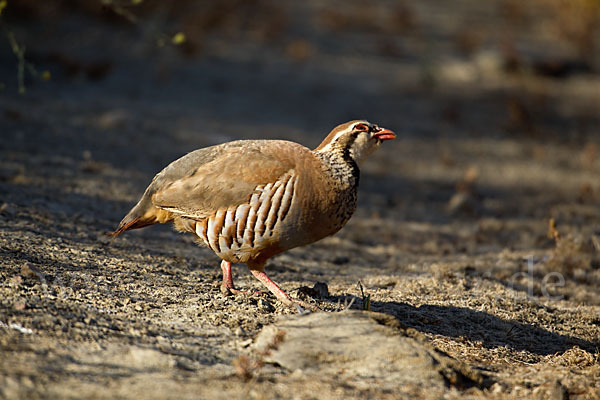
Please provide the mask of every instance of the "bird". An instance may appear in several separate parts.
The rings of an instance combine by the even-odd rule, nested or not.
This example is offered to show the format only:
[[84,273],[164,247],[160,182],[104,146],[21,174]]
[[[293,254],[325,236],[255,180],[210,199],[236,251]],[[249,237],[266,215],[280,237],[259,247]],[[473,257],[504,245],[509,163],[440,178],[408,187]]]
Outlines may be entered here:
[[354,120],[336,126],[314,150],[294,142],[282,140],[237,140],[195,150],[172,162],[154,177],[138,202],[124,217],[116,230],[108,235],[114,238],[126,231],[156,224],[173,222],[176,230],[193,234],[199,243],[206,246],[220,258],[222,274],[221,293],[228,294],[244,293],[235,287],[231,269],[231,263],[246,264],[252,274],[284,305],[298,307],[303,302],[293,299],[266,275],[264,266],[270,258],[285,251],[312,243],[338,232],[349,220],[356,208],[361,165],[383,142],[397,137],[393,131],[364,120]]

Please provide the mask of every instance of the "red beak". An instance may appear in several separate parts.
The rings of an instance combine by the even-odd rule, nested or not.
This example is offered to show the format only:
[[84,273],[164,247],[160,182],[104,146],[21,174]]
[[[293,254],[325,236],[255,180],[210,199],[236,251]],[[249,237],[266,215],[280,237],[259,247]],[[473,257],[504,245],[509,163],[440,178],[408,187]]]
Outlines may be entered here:
[[380,128],[380,130],[376,132],[372,135],[382,141],[389,140],[396,138],[396,134],[392,131],[388,129],[384,128]]

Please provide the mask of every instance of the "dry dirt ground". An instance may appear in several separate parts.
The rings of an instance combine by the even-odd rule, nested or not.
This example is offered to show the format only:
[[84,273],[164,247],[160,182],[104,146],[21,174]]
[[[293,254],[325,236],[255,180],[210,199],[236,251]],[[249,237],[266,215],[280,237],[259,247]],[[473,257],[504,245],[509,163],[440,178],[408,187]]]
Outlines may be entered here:
[[[600,70],[596,52],[583,59],[552,27],[562,22],[520,7],[513,1],[349,2],[290,2],[286,7],[258,1],[235,21],[191,37],[186,56],[172,46],[156,47],[156,36],[172,27],[152,8],[133,26],[103,19],[85,9],[55,17],[25,9],[8,27],[25,44],[32,66],[51,71],[52,80],[28,79],[26,95],[16,94],[16,57],[4,41],[0,53],[0,69],[4,87],[0,99],[0,398],[319,398],[519,398],[596,399],[600,398]],[[358,211],[339,234],[272,259],[266,272],[288,292],[320,307],[324,312],[301,316],[277,303],[271,295],[227,297],[220,293],[218,260],[211,252],[165,226],[133,231],[113,240],[106,237],[141,194],[154,173],[174,159],[195,148],[241,138],[283,138],[314,147],[335,124],[362,117],[397,131],[399,139],[385,144],[362,169]],[[262,289],[243,265],[233,270],[239,287]]]

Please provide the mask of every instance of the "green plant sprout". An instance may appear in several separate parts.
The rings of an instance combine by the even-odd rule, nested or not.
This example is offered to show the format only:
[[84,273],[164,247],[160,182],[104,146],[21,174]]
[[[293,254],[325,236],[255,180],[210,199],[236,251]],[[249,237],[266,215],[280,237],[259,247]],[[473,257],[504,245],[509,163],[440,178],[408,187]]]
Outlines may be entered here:
[[365,311],[370,311],[370,309],[371,299],[370,294],[365,295],[361,281],[358,281],[357,287],[358,286],[359,288],[361,293],[362,301],[362,309]]
[[[25,57],[26,49],[26,45],[20,45],[16,39],[13,32],[8,29],[3,23],[2,18],[3,11],[6,9],[8,4],[6,0],[0,0],[0,23],[6,35],[12,51],[15,55],[17,59],[17,76],[18,90],[20,94],[26,94],[25,79],[25,75],[27,71],[33,76],[45,81],[51,79],[51,75],[49,71],[45,70],[40,73],[39,74],[33,64],[27,62]],[[0,84],[0,90],[5,89],[5,85],[2,81]]]

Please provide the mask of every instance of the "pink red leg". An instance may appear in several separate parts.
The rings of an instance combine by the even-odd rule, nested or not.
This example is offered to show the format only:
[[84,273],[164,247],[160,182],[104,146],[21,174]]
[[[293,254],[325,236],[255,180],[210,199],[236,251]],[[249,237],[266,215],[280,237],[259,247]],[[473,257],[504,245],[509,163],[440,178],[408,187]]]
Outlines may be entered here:
[[231,263],[224,260],[223,259],[221,263],[221,267],[223,274],[223,278],[221,286],[221,292],[225,294],[231,294],[246,293],[243,291],[241,291],[235,288],[232,275],[231,268]]
[[254,269],[250,269],[251,273],[269,289],[277,298],[280,301],[284,304],[290,306],[295,306],[299,313],[302,314],[306,312],[302,307],[309,309],[313,311],[319,311],[319,308],[317,306],[309,304],[300,300],[296,300],[291,298],[274,282],[268,277],[264,271]]
[[290,305],[294,303],[291,298],[274,282],[262,271],[252,269],[250,270],[254,277],[261,281],[283,304]]
[[[299,312],[303,314],[304,310],[300,306],[317,311],[317,307],[299,300],[293,300],[274,282],[263,271],[255,269],[250,269],[251,273],[269,289],[277,298],[280,301],[286,305],[291,306],[296,306]],[[221,286],[221,291],[225,294],[231,294],[248,293],[248,292],[239,290],[234,287],[233,279],[231,271],[231,263],[224,260],[221,263],[221,267],[223,274],[223,278]]]

